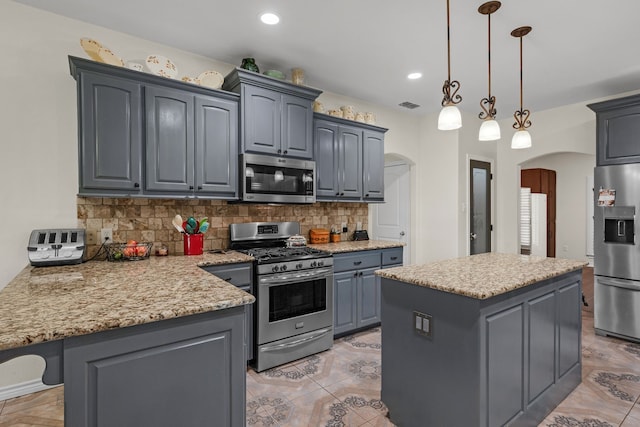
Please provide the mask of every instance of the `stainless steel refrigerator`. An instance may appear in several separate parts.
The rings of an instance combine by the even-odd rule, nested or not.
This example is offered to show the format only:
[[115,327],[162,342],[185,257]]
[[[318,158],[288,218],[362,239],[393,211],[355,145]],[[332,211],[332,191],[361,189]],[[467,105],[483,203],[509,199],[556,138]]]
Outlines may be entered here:
[[594,175],[594,254],[595,258],[594,303],[594,323],[596,334],[603,335],[611,335],[634,341],[640,341],[640,246],[637,241],[635,231],[636,212],[640,209],[640,164],[627,164],[621,165],[596,167]]

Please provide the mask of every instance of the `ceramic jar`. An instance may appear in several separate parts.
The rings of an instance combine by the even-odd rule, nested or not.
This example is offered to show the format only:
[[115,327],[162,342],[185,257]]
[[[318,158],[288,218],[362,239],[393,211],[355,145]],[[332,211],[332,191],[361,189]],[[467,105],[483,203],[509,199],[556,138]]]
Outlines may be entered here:
[[325,109],[323,103],[319,101],[314,101],[313,106],[313,110],[314,112],[323,113],[325,112]]
[[343,117],[343,113],[342,110],[338,109],[332,109],[327,111],[330,116],[338,117],[342,118]]
[[375,124],[375,122],[376,122],[374,113],[370,112],[366,112],[368,113],[365,113],[365,123],[370,124]]
[[292,71],[291,80],[292,78],[292,83],[299,85],[304,85],[304,70],[300,68],[293,68]]
[[243,58],[241,66],[242,69],[246,69],[246,70],[255,72],[259,73],[259,69],[256,63],[254,58]]
[[355,121],[364,123],[365,121],[365,114],[361,112],[357,112],[355,115]]

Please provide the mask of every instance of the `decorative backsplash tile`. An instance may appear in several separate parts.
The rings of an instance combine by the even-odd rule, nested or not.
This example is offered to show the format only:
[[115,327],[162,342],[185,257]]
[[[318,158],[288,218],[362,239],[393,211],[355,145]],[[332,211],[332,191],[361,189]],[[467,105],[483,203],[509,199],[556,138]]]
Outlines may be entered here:
[[[348,223],[349,235],[354,230],[357,222],[362,222],[364,230],[368,228],[368,205],[364,203],[318,203],[311,205],[282,205],[278,206],[264,205],[230,204],[225,201],[192,199],[141,199],[119,198],[95,198],[77,197],[77,205],[78,227],[86,229],[87,234],[91,233],[95,236],[102,228],[112,228],[114,242],[126,242],[130,240],[154,243],[154,248],[162,244],[168,247],[169,255],[183,255],[183,242],[182,235],[176,231],[171,222],[177,213],[185,219],[192,215],[197,219],[208,217],[210,224],[209,230],[205,233],[204,250],[225,249],[229,246],[229,224],[259,221],[300,221],[302,234],[308,238],[310,229],[338,227],[344,222]],[[94,256],[100,245],[88,245],[87,256]]]

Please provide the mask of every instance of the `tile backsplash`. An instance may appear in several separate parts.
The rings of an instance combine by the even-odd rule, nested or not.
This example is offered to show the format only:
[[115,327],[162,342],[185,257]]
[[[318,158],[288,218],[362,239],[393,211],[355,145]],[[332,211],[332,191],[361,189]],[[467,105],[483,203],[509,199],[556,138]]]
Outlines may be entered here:
[[[359,221],[365,230],[368,226],[368,205],[364,203],[318,203],[310,205],[279,205],[281,206],[236,204],[215,200],[185,199],[142,199],[120,198],[97,198],[77,197],[77,205],[78,227],[86,229],[87,235],[92,232],[94,237],[103,228],[112,228],[114,242],[126,242],[130,240],[154,243],[154,248],[162,244],[168,247],[170,256],[183,254],[183,242],[182,235],[176,231],[171,222],[177,213],[185,219],[192,215],[197,219],[208,217],[211,226],[204,236],[204,250],[225,249],[229,246],[229,224],[259,221],[300,221],[302,234],[309,239],[309,230],[313,228],[323,228],[340,227],[343,222],[347,223],[350,236]],[[87,245],[87,256],[94,256],[100,245]]]

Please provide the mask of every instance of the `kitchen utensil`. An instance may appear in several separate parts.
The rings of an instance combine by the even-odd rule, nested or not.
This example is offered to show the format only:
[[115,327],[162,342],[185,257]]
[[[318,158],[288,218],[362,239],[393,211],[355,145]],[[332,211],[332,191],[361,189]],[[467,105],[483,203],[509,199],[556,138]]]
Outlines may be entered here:
[[180,215],[177,215],[173,218],[172,223],[174,226],[179,232],[184,234],[186,232],[185,231],[182,224],[183,224],[183,221]]
[[187,220],[187,225],[191,227],[194,231],[196,230],[198,226],[198,222],[194,217],[190,216]]
[[207,222],[201,222],[199,227],[199,231],[200,233],[204,233],[208,230],[209,226],[209,223]]

